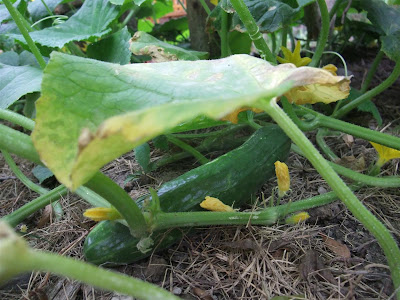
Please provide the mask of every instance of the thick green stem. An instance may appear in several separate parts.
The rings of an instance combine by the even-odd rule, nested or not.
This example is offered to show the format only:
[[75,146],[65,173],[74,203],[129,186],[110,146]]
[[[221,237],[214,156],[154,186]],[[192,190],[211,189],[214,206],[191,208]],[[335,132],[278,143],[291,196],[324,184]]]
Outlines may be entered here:
[[384,55],[384,53],[383,51],[379,51],[372,64],[369,70],[360,90],[361,93],[363,94],[368,91],[367,90],[375,74],[380,62],[382,59]]
[[336,111],[332,116],[334,118],[341,118],[353,109],[360,105],[362,103],[366,101],[371,99],[385,90],[391,86],[397,79],[400,75],[400,62],[396,62],[396,64],[392,72],[389,77],[374,88],[363,94],[349,103],[345,105]]
[[276,65],[276,57],[272,53],[269,48],[253,17],[245,4],[243,0],[231,0],[231,3],[235,10],[238,15],[245,26],[249,35],[255,46],[260,52],[261,57],[266,60]]
[[129,226],[131,232],[133,236],[138,237],[143,237],[147,235],[147,224],[143,215],[140,209],[135,202],[122,188],[109,178],[100,172],[97,172],[92,178],[85,186],[89,188],[105,199],[113,205],[124,218]]
[[205,157],[198,151],[196,149],[180,140],[175,137],[171,135],[167,135],[168,140],[172,143],[189,153],[193,155],[201,164],[205,164],[209,162],[209,160]]
[[124,294],[140,299],[178,300],[179,298],[165,290],[157,286],[129,276],[119,273],[97,267],[88,263],[46,252],[30,250],[25,257],[29,257],[26,266],[27,270],[34,270],[50,272],[80,281],[99,288]]
[[10,226],[15,227],[26,218],[34,213],[38,210],[44,207],[53,202],[57,201],[60,197],[65,195],[68,193],[68,189],[65,186],[61,185],[56,188],[45,194],[33,200],[6,216],[1,219],[7,222]]
[[179,298],[159,287],[135,278],[116,272],[108,270],[71,258],[48,252],[31,249],[23,239],[15,234],[6,224],[0,222],[0,251],[2,254],[0,258],[0,279],[1,283],[20,273],[31,271],[39,271],[50,272],[80,281],[99,288],[124,294],[129,295],[138,299],[155,299],[178,300]]
[[10,168],[19,180],[26,186],[30,189],[37,193],[42,195],[47,193],[49,191],[48,190],[38,185],[33,182],[27,177],[25,176],[15,163],[8,151],[4,150],[0,150],[6,162],[9,166]]
[[1,135],[0,144],[0,149],[5,150],[11,153],[13,153],[21,157],[29,160],[37,164],[42,164],[38,154],[32,143],[30,136],[1,124],[0,125],[0,137]]
[[4,109],[0,109],[0,119],[3,119],[9,121],[13,123],[21,126],[28,130],[32,131],[35,125],[34,121],[22,115],[16,113],[12,111]]
[[[277,104],[275,99],[259,102],[257,106],[264,109],[278,124],[292,140],[303,152],[307,158],[351,212],[375,237],[385,253],[392,275],[395,288],[400,287],[400,251],[398,246],[390,233],[384,225],[362,204],[321,155],[303,133],[281,109]],[[397,294],[400,300],[400,290]]]
[[16,10],[11,3],[10,0],[3,0],[3,2],[13,19],[28,45],[31,51],[34,55],[40,66],[43,70],[46,66],[46,62],[41,55],[39,50],[36,45],[31,38],[27,29],[25,26],[23,18],[20,14],[18,14]]
[[181,212],[165,213],[161,212],[157,213],[154,219],[153,230],[158,230],[179,227],[208,226],[213,225],[244,225],[248,224],[257,225],[270,225],[275,223],[278,219],[277,213],[274,208],[269,208],[260,211],[252,212],[198,212]]
[[312,60],[309,66],[314,67],[318,67],[319,62],[322,55],[324,51],[329,35],[330,19],[329,14],[325,0],[317,0],[320,9],[321,15],[321,22],[322,24],[320,34],[315,52],[312,58]]
[[228,13],[223,10],[221,12],[221,30],[220,34],[221,42],[221,58],[223,58],[229,56],[229,52],[228,35]]

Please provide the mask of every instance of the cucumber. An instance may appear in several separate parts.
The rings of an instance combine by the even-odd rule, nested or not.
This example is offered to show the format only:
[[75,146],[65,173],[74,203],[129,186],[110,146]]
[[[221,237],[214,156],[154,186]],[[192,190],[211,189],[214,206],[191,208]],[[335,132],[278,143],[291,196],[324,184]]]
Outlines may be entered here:
[[[162,210],[166,212],[173,212],[201,210],[199,203],[204,200],[205,196],[210,196],[218,198],[225,204],[239,206],[250,199],[253,194],[274,174],[274,164],[276,160],[284,161],[288,155],[291,143],[289,139],[277,125],[270,125],[259,129],[241,146],[229,152],[206,164],[191,170],[175,179],[163,184],[157,193],[159,197]],[[105,221],[98,224],[89,234],[84,243],[84,254],[88,262],[96,264],[115,264],[130,263],[150,255],[153,251],[144,254],[139,251],[136,246],[139,240],[131,236],[127,227],[116,222]],[[156,232],[152,235],[155,250],[161,250],[167,248],[182,237],[182,231],[178,229]]]

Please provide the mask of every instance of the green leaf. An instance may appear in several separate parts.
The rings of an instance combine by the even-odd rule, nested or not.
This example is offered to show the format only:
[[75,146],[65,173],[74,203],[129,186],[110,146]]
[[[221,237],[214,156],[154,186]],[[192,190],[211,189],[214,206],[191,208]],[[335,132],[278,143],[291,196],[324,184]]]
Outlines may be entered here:
[[[118,10],[117,6],[111,4],[106,0],[91,0],[89,1],[85,1],[80,10],[65,22],[59,25],[30,33],[30,35],[35,42],[45,46],[61,48],[69,42],[76,41],[87,40],[103,36],[111,31],[107,26],[118,16]],[[24,43],[25,43],[24,38],[20,35],[12,34],[9,36]]]
[[145,173],[147,173],[151,171],[150,164],[150,147],[148,143],[144,143],[141,145],[137,146],[134,150],[136,160],[142,168]]
[[161,62],[179,60],[192,60],[205,59],[209,56],[207,52],[202,52],[184,49],[165,42],[163,42],[144,32],[139,31],[134,34],[131,40],[131,44],[130,49],[134,55],[147,55],[151,56],[153,62]]
[[43,4],[42,1],[44,1],[52,13],[54,10],[63,0],[40,0],[38,1],[29,1],[28,6],[28,11],[31,17],[34,21],[36,21],[44,17],[49,15],[49,14],[46,8]]
[[[163,63],[118,65],[53,52],[44,73],[42,84],[42,97],[36,102],[37,114],[35,128],[32,135],[35,146],[43,162],[54,173],[58,180],[70,188],[75,189],[90,179],[97,170],[105,164],[149,140],[199,116],[205,116],[212,119],[219,119],[243,106],[257,106],[257,101],[262,98],[269,99],[286,93],[291,86],[303,86],[307,83],[318,89],[323,81],[329,88],[342,89],[348,84],[348,79],[336,77],[321,69],[305,67],[299,68],[289,65],[272,66],[267,61],[246,55],[235,55],[224,59],[208,61],[180,61]],[[325,87],[323,98],[334,95]]]
[[21,97],[26,94],[34,92],[40,91],[41,82],[42,80],[42,71],[36,67],[28,66],[12,66],[0,63],[0,109],[5,109],[7,108]]
[[383,121],[381,116],[375,104],[370,100],[369,100],[360,104],[357,108],[360,111],[367,112],[371,113],[380,126],[383,124]]
[[[288,25],[295,20],[296,15],[300,12],[303,7],[315,1],[316,0],[302,0],[292,1],[288,0],[284,1],[272,0],[244,0],[245,3],[260,29],[261,32],[274,32],[282,28],[283,26]],[[241,32],[246,30],[246,29],[237,14],[235,13],[232,20],[232,27],[235,28],[239,27]],[[228,0],[226,5],[222,4],[222,8],[229,13],[233,11],[232,4]]]
[[233,32],[229,32],[228,38],[229,48],[230,49],[232,54],[249,54],[251,49],[252,42],[248,34],[247,33],[243,33],[236,31],[231,31]]
[[38,165],[33,168],[32,172],[36,179],[38,179],[40,185],[41,184],[46,180],[54,176],[54,174],[47,168],[43,166],[39,165]]
[[166,136],[165,135],[161,135],[156,137],[152,140],[154,147],[158,148],[158,149],[166,151],[169,150],[168,140]]
[[87,53],[88,57],[107,62],[117,63],[122,65],[127,64],[130,62],[131,53],[129,49],[129,41],[131,36],[126,27],[108,37],[97,42],[89,45],[87,49]]

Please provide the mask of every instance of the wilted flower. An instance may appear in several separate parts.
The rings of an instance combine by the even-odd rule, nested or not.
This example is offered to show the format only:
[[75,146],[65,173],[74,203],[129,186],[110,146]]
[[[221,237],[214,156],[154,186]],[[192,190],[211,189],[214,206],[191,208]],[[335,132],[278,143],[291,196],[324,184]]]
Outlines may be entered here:
[[300,52],[301,48],[300,41],[298,40],[294,49],[293,53],[287,48],[283,46],[281,46],[281,48],[284,58],[282,58],[278,56],[277,59],[280,63],[291,63],[299,67],[308,65],[312,60],[310,58],[306,57],[301,58]]
[[276,160],[275,165],[275,172],[277,177],[278,183],[279,197],[283,197],[289,189],[290,187],[290,178],[289,174],[288,167],[286,164]]
[[375,148],[375,149],[378,153],[378,160],[376,164],[380,167],[382,166],[391,159],[400,158],[400,151],[395,149],[391,148],[372,142],[369,143]]
[[86,210],[83,215],[86,217],[91,219],[95,221],[112,220],[122,219],[122,217],[116,209],[112,207],[97,207],[95,208],[91,208]]
[[211,211],[224,212],[233,212],[234,210],[231,206],[225,205],[223,202],[216,198],[208,196],[206,196],[204,201],[201,202],[200,205],[203,208]]

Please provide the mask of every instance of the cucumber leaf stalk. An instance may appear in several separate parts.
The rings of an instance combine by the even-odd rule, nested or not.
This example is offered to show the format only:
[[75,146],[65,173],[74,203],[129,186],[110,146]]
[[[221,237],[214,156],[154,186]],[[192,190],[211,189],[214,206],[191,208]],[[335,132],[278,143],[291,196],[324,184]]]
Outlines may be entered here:
[[[396,242],[386,227],[361,203],[346,184],[342,180],[318,151],[289,117],[277,104],[276,99],[266,99],[257,103],[257,108],[262,108],[272,117],[291,139],[302,151],[306,157],[312,164],[356,218],[373,234],[382,248],[386,256],[392,275],[392,277],[395,288],[400,287],[400,250]],[[397,294],[397,298],[400,299],[400,290]]]
[[107,270],[70,258],[47,252],[35,250],[29,247],[25,240],[14,233],[12,229],[4,222],[0,222],[0,282],[3,282],[21,273],[33,270],[50,272],[78,280],[93,286],[103,289],[129,295],[138,299],[161,299],[175,300],[181,299],[157,286],[119,273]]

